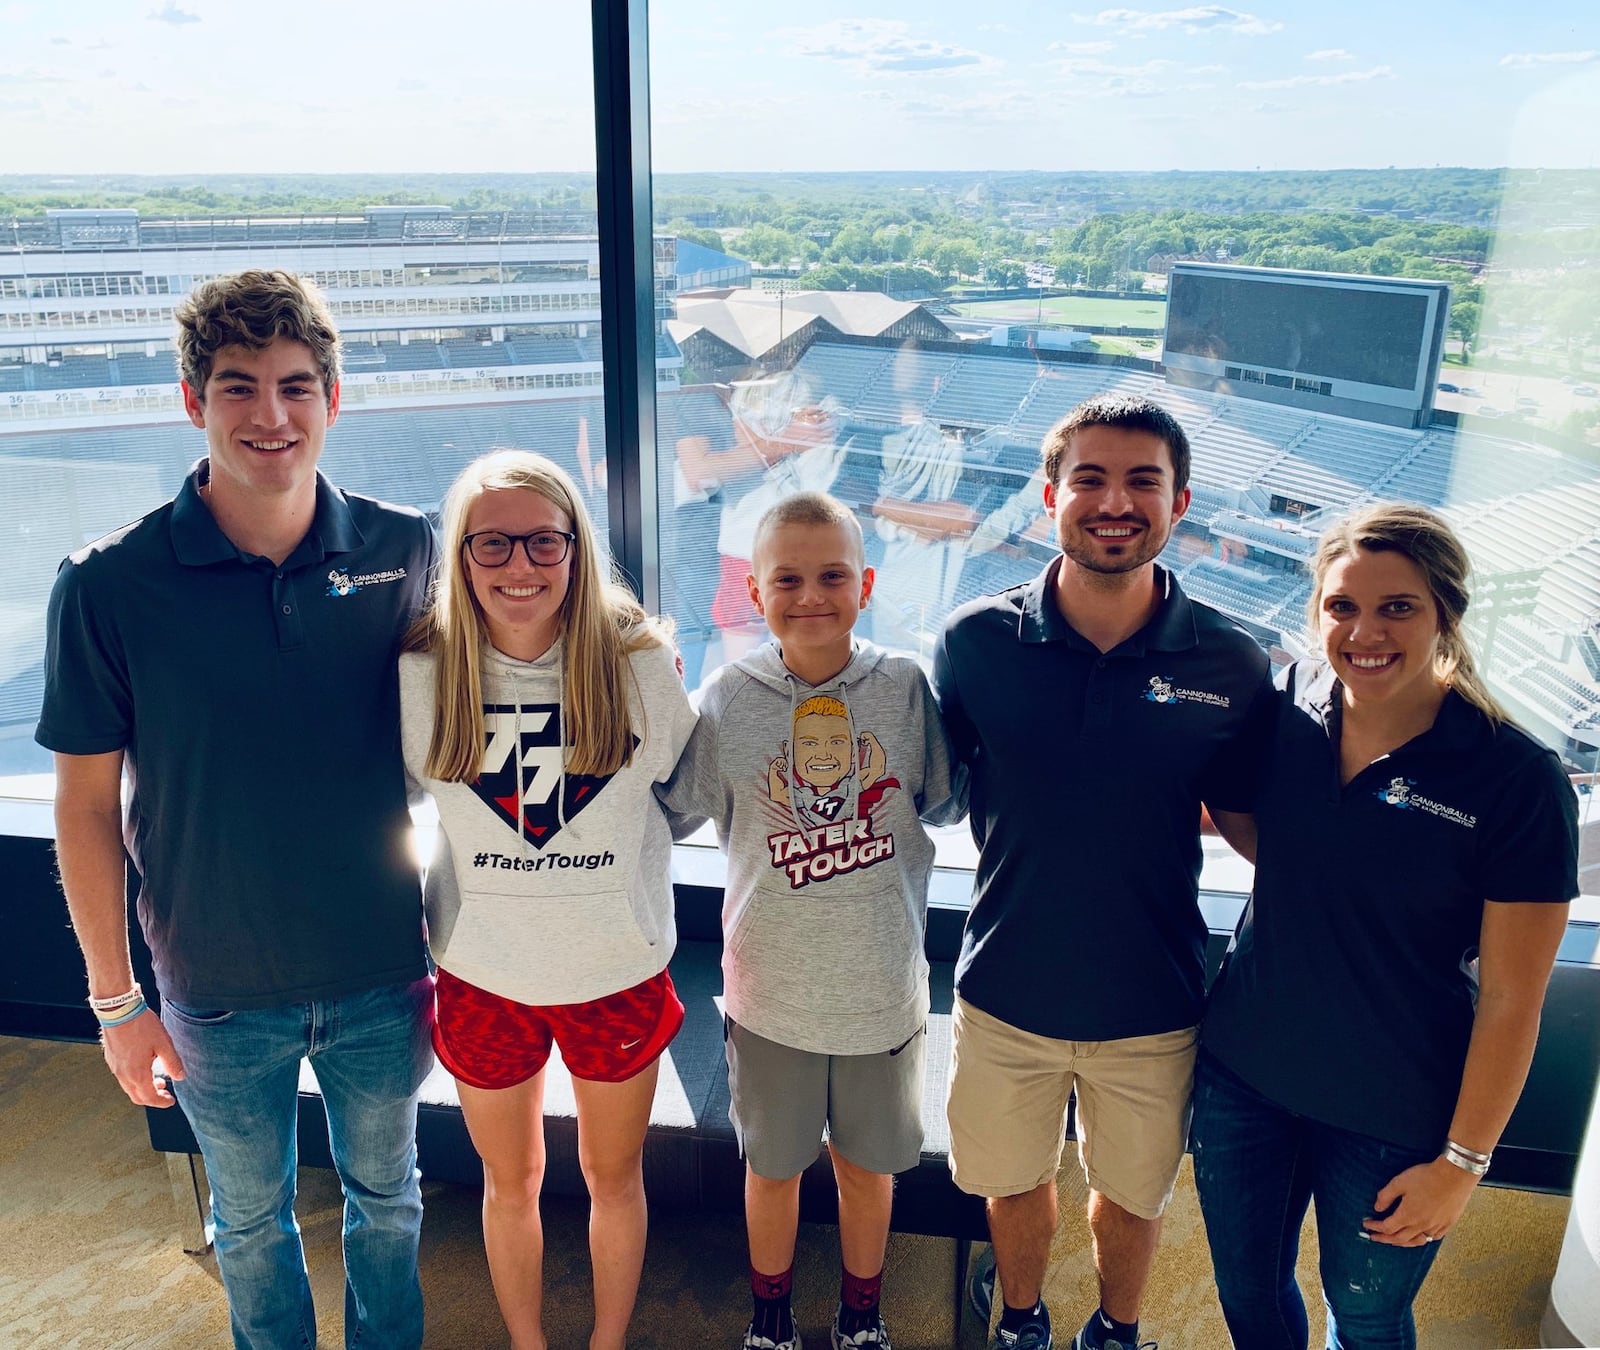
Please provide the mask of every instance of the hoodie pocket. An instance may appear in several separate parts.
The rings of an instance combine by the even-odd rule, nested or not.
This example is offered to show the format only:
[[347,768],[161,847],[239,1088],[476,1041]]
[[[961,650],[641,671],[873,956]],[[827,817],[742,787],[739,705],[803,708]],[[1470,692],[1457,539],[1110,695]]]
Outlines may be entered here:
[[762,888],[751,897],[729,938],[726,964],[739,987],[764,1003],[838,1016],[870,1016],[916,1000],[926,971],[921,932],[913,933],[899,886],[786,890]]

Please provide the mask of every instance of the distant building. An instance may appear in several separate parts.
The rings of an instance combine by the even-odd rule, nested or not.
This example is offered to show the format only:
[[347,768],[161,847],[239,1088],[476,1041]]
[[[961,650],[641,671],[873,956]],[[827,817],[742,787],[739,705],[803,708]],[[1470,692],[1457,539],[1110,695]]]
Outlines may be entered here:
[[676,242],[675,268],[679,294],[718,288],[747,288],[751,285],[752,266],[749,261],[679,238]]
[[755,365],[771,370],[791,367],[812,342],[841,335],[948,341],[957,335],[921,304],[893,299],[879,292],[804,291],[775,293],[741,290],[701,296],[679,295],[677,316],[666,328],[698,381],[727,380]]

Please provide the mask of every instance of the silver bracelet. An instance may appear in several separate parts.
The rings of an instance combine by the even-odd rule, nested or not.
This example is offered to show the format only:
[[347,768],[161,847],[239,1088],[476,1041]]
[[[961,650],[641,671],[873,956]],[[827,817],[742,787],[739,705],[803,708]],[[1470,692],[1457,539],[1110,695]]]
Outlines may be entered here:
[[1477,1177],[1482,1177],[1489,1170],[1491,1155],[1468,1149],[1452,1141],[1448,1141],[1441,1156],[1449,1163]]
[[114,1012],[119,1009],[132,1004],[142,997],[142,986],[136,981],[131,989],[125,993],[105,998],[90,997],[87,1002],[94,1012]]

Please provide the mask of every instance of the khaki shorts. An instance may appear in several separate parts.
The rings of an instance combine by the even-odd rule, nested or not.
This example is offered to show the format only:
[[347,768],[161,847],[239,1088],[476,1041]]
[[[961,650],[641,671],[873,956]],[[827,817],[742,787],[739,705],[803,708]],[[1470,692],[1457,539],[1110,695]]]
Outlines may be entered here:
[[956,997],[952,1021],[953,1051],[947,1113],[951,1134],[951,1170],[957,1186],[965,1192],[991,1198],[1023,1194],[1055,1179],[1063,1148],[1069,1096],[1076,1087],[1080,1160],[1088,1185],[1137,1217],[1158,1218],[1170,1198],[1187,1141],[1197,1028],[1095,1043],[1061,1040],[1022,1031]]

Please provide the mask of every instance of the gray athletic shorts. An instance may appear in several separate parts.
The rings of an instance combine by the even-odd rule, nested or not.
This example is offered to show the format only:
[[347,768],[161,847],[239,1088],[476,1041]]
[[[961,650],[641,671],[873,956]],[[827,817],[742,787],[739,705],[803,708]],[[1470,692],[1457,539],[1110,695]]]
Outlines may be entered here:
[[731,1099],[730,1116],[744,1156],[757,1176],[783,1181],[804,1171],[817,1157],[825,1137],[849,1162],[866,1171],[887,1175],[916,1168],[920,1160],[923,1133],[921,1120],[926,1034],[921,1028],[899,1048],[875,1054],[829,1055],[790,1048],[757,1035],[725,1018],[725,1037]]

